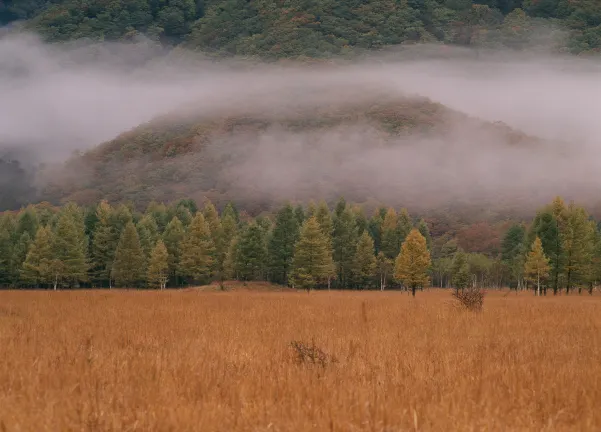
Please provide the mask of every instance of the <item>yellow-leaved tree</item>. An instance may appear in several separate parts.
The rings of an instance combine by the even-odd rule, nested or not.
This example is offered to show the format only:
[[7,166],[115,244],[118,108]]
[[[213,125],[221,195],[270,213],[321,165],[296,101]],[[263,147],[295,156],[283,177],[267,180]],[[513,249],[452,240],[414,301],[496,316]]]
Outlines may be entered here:
[[430,254],[428,250],[426,240],[417,228],[413,228],[402,245],[401,250],[395,262],[394,276],[396,280],[401,282],[410,289],[414,297],[417,288],[426,286],[429,282],[429,278],[427,273],[431,264]]
[[537,236],[534,241],[531,250],[528,254],[525,264],[525,272],[526,278],[536,284],[536,290],[535,294],[540,296],[541,292],[541,281],[548,277],[550,269],[549,260],[545,255],[542,245],[541,239]]

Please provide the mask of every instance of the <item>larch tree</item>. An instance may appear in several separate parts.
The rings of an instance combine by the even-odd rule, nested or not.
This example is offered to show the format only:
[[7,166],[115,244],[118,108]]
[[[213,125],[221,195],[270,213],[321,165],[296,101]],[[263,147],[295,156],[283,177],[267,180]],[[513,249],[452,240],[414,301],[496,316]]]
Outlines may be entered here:
[[[537,236],[541,239],[542,244],[545,255],[549,258],[551,267],[549,285],[553,288],[554,296],[558,293],[562,279],[565,260],[562,237],[565,237],[560,231],[560,226],[564,226],[563,221],[560,223],[554,213],[548,210],[538,212],[531,225],[528,235],[528,243],[531,244]],[[559,214],[563,217],[563,209]]]
[[21,272],[21,277],[24,282],[38,286],[41,284],[52,284],[55,290],[57,287],[54,270],[54,257],[52,232],[50,228],[41,226],[38,230],[33,241],[28,250]]
[[420,219],[416,226],[416,227],[422,235],[426,239],[426,243],[429,250],[431,249],[432,244],[432,240],[428,225],[424,219]]
[[155,220],[152,216],[147,214],[142,217],[142,218],[136,225],[140,241],[140,244],[144,253],[147,258],[150,258],[152,252],[156,244],[159,239],[159,229],[157,224]]
[[178,285],[179,277],[178,279],[182,243],[185,236],[185,230],[183,225],[177,217],[173,217],[173,219],[168,223],[162,236],[162,239],[168,251],[169,275],[175,285]]
[[334,260],[337,269],[338,281],[339,286],[343,287],[347,287],[349,282],[352,278],[352,270],[353,262],[358,240],[358,233],[354,215],[342,198],[337,205],[333,225],[333,248]]
[[295,247],[295,251],[293,261],[293,271],[291,277],[293,286],[309,290],[318,284],[327,281],[335,268],[327,238],[323,233],[319,224],[315,217],[311,217],[304,222],[301,231],[299,239]]
[[398,217],[396,211],[392,208],[388,208],[381,225],[381,245],[380,249],[388,259],[396,259],[400,251],[401,240],[398,225]]
[[540,238],[536,237],[529,253],[528,253],[524,267],[524,271],[527,278],[529,280],[536,284],[536,289],[535,294],[539,296],[541,295],[541,282],[548,277],[550,268],[549,263],[549,259],[545,256]]
[[427,285],[429,281],[428,273],[431,263],[430,254],[427,247],[426,240],[417,229],[413,228],[409,233],[401,248],[401,250],[395,262],[394,276],[396,280],[403,283],[407,287],[411,289],[413,297],[415,295],[416,289]]
[[402,244],[405,240],[412,229],[413,223],[411,218],[406,208],[402,208],[398,214],[398,227],[400,243]]
[[151,252],[149,262],[147,274],[147,282],[150,287],[158,287],[161,289],[165,289],[168,281],[168,271],[169,267],[168,260],[168,253],[163,241],[159,239]]
[[287,284],[290,272],[291,272],[294,252],[294,247],[299,238],[300,230],[298,222],[295,216],[293,207],[287,202],[277,213],[274,227],[269,238],[268,251],[269,273],[271,281],[278,284]]
[[202,213],[198,212],[193,219],[184,238],[181,248],[181,255],[179,267],[181,275],[190,279],[194,282],[207,283],[210,279],[214,269],[215,259],[215,247],[209,225],[206,221]]
[[116,224],[114,223],[113,210],[109,203],[103,200],[97,207],[96,212],[97,221],[95,225],[95,230],[93,234],[91,249],[91,255],[92,275],[93,279],[102,284],[106,282],[110,288],[112,279],[111,274],[115,253],[119,239]]
[[239,278],[245,281],[251,281],[262,280],[265,273],[267,262],[267,243],[266,234],[263,228],[257,224],[253,222],[246,227],[239,236],[236,246],[235,259],[235,270]]
[[373,281],[377,271],[377,265],[376,258],[374,254],[374,241],[365,229],[359,239],[353,262],[353,278],[360,288],[369,287]]
[[54,241],[53,248],[55,258],[61,263],[57,267],[61,268],[61,273],[58,278],[60,282],[73,286],[81,282],[88,280],[88,276],[87,272],[89,267],[87,260],[87,239],[85,235],[85,229],[83,215],[78,207],[73,204],[69,204],[62,209],[55,228],[53,237]]
[[589,219],[587,212],[582,208],[570,204],[567,213],[567,218],[565,228],[562,237],[562,247],[564,255],[564,266],[566,290],[568,294],[575,283],[581,285],[586,282],[588,266],[592,257],[592,246]]
[[140,244],[138,234],[133,222],[129,222],[125,227],[121,235],[115,254],[112,271],[112,275],[117,285],[123,287],[133,287],[138,286],[140,282],[146,279],[146,260]]

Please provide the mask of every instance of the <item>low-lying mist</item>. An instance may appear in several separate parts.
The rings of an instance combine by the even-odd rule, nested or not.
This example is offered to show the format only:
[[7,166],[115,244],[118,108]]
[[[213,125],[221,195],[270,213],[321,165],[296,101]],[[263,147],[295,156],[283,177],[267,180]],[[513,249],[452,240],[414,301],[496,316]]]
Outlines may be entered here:
[[271,127],[245,144],[244,135],[210,143],[205,152],[232,152],[229,163],[213,175],[240,191],[274,200],[302,196],[306,190],[318,194],[344,194],[347,187],[365,197],[402,202],[406,199],[433,206],[439,197],[467,200],[485,196],[494,201],[496,196],[570,195],[592,197],[597,190],[596,176],[601,166],[601,121],[600,65],[592,60],[527,53],[484,52],[427,46],[352,61],[340,60],[301,65],[291,62],[272,64],[237,59],[216,61],[198,54],[181,50],[167,51],[149,43],[47,45],[30,34],[0,38],[0,151],[24,152],[35,162],[62,162],[75,150],[85,151],[158,116],[170,114],[175,121],[178,115],[212,119],[228,116],[274,117],[331,105],[373,103],[381,93],[391,98],[425,97],[473,117],[500,123],[541,139],[536,145],[520,146],[505,142],[501,134],[490,134],[457,120],[445,133],[387,138],[369,124],[342,125],[328,130],[289,131]]

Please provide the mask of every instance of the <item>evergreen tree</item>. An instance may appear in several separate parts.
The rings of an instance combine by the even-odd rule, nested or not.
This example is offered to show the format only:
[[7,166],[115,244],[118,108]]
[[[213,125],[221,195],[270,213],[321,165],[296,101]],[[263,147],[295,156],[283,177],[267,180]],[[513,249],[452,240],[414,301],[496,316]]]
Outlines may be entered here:
[[165,231],[166,227],[170,220],[167,208],[164,204],[160,204],[153,201],[148,206],[145,213],[146,215],[150,215],[155,221],[159,229],[159,233],[163,233]]
[[539,237],[536,237],[531,249],[526,259],[524,271],[528,280],[536,283],[536,295],[541,295],[541,280],[545,279],[548,276],[550,267],[549,264],[549,260],[544,254],[542,243]]
[[147,275],[147,282],[150,287],[158,287],[165,290],[168,279],[168,253],[163,241],[159,239],[152,251],[150,256]]
[[263,228],[255,223],[250,223],[240,235],[237,243],[235,257],[235,269],[239,278],[246,281],[262,280],[265,273],[267,261],[267,247],[266,234]]
[[352,210],[355,216],[355,221],[357,228],[357,233],[359,237],[367,230],[368,225],[368,221],[366,217],[362,207],[358,206],[354,206]]
[[432,240],[428,226],[424,219],[420,219],[417,225],[417,228],[422,236],[426,239],[426,243],[429,250],[431,249],[432,245]]
[[176,216],[167,225],[164,232],[163,231],[162,239],[166,247],[168,252],[169,274],[175,285],[177,285],[178,281],[178,272],[180,261],[181,249],[181,245],[185,235],[185,231],[183,225]]
[[53,284],[55,290],[57,287],[57,281],[55,271],[55,261],[53,249],[53,235],[50,228],[41,226],[38,230],[34,239],[29,248],[21,273],[21,278],[25,283],[37,286],[40,284]]
[[412,229],[413,223],[409,214],[407,210],[404,208],[398,213],[398,223],[399,239],[401,244],[403,243]]
[[345,201],[341,199],[336,208],[335,217],[333,224],[333,251],[338,277],[338,282],[341,287],[347,287],[352,275],[353,260],[357,246],[358,238],[357,229],[354,216],[352,212],[346,205]]
[[305,214],[302,206],[300,204],[295,207],[295,216],[300,227],[302,225],[305,220]]
[[469,267],[466,254],[462,250],[458,250],[455,255],[453,259],[451,270],[452,278],[452,282],[455,287],[457,291],[465,289],[469,285],[470,279]]
[[318,284],[327,280],[334,271],[334,265],[327,238],[323,233],[319,224],[316,218],[313,217],[306,220],[303,224],[298,242],[296,243],[293,261],[293,270],[291,278],[292,285],[309,290]]
[[387,212],[387,209],[382,207],[375,213],[369,221],[368,226],[368,230],[370,234],[374,241],[375,252],[379,254],[381,250],[382,228],[383,221]]
[[154,249],[159,238],[159,229],[157,224],[154,218],[150,215],[145,215],[136,225],[140,241],[141,247],[146,257],[146,258],[150,258],[151,254]]
[[205,283],[209,281],[214,269],[215,259],[215,247],[209,226],[202,213],[198,212],[192,221],[183,241],[181,250],[180,269],[180,274],[193,280],[191,281]]
[[300,232],[298,222],[294,214],[294,210],[290,204],[286,204],[277,212],[274,228],[269,239],[268,251],[269,271],[271,281],[278,284],[287,284],[292,265],[294,251],[294,247],[298,239]]
[[138,234],[133,222],[129,222],[125,227],[121,235],[115,254],[112,271],[112,275],[117,285],[123,287],[131,287],[138,286],[140,282],[146,279],[146,261],[139,240]]
[[377,271],[377,267],[376,258],[374,254],[374,244],[373,240],[365,229],[359,239],[353,262],[353,267],[352,271],[354,280],[358,285],[361,288],[370,286]]
[[238,211],[234,204],[230,202],[225,207],[222,213],[222,219],[228,216],[231,216],[236,223],[237,224],[241,223],[240,222],[240,216]]
[[14,244],[16,236],[16,224],[13,216],[8,214],[9,215],[0,216],[0,284],[10,284],[13,279],[12,271]]
[[566,293],[568,293],[574,284],[581,284],[586,282],[589,263],[592,258],[591,227],[588,220],[588,215],[584,209],[571,204],[568,209],[566,223],[562,238],[562,247],[564,254],[564,268],[566,284]]
[[[551,270],[550,279],[550,283],[556,295],[559,289],[564,266],[565,256],[559,229],[560,223],[551,211],[545,210],[537,214],[531,226],[528,237],[529,244],[531,244],[537,236],[541,239],[542,244],[545,254],[550,260]],[[559,215],[563,217],[562,211]]]
[[15,243],[11,259],[11,268],[12,282],[11,282],[13,286],[18,286],[20,282],[22,268],[32,240],[29,235],[29,233],[26,229],[21,235],[18,241]]
[[427,273],[431,264],[430,254],[426,244],[426,240],[417,229],[412,229],[407,237],[395,262],[394,276],[396,280],[402,283],[409,288],[410,288],[414,297],[418,287],[423,287],[428,284],[429,278]]
[[388,259],[395,259],[398,255],[400,251],[401,240],[400,237],[400,232],[398,228],[398,218],[396,212],[393,208],[389,208],[386,213],[381,226],[381,250]]
[[57,268],[61,268],[61,272],[57,278],[60,283],[65,283],[70,286],[73,286],[88,279],[87,271],[89,267],[87,260],[87,239],[85,235],[85,228],[83,215],[79,208],[74,204],[68,204],[61,212],[56,225],[53,236],[54,240],[53,249],[55,258],[58,260]]
[[501,257],[502,261],[508,270],[510,277],[510,283],[513,282],[519,284],[523,271],[523,261],[525,257],[525,242],[526,230],[522,224],[514,224],[507,231],[502,241],[501,250]]
[[307,208],[304,214],[303,219],[306,218],[310,218],[316,216],[317,212],[317,207],[314,201],[310,200],[307,206]]
[[322,200],[317,207],[315,214],[316,219],[320,226],[322,232],[328,239],[331,243],[334,228],[333,223],[332,215],[328,206],[326,202]]
[[16,230],[18,235],[21,236],[23,233],[27,233],[30,239],[33,239],[36,235],[39,226],[39,222],[36,210],[33,206],[28,206],[26,209],[20,212],[18,217]]
[[96,211],[97,219],[95,230],[93,234],[91,252],[92,277],[101,284],[108,283],[111,287],[111,274],[115,253],[119,239],[116,227],[114,223],[112,207],[106,201],[102,201],[97,207]]

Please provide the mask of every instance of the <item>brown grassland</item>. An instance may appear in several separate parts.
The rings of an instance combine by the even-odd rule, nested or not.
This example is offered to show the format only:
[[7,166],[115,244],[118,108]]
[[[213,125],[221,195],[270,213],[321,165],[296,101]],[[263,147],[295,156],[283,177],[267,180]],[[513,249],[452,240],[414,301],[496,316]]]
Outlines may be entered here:
[[[402,292],[214,292],[169,290],[162,292],[136,291],[0,292],[0,431],[291,431],[512,430],[601,430],[601,295],[536,298],[529,294],[488,293],[481,313],[458,310],[448,291],[420,291],[415,299]],[[319,348],[317,359],[310,359],[312,345]]]

